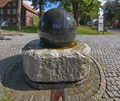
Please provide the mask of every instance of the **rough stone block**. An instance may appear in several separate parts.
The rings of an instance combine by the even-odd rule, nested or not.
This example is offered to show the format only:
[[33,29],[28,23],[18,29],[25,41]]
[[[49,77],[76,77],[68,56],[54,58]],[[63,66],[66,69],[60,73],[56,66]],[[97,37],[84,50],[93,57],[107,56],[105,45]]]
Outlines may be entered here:
[[85,44],[80,43],[82,42],[77,42],[77,45],[71,48],[67,49],[45,49],[41,47],[42,48],[37,47],[40,45],[35,45],[40,43],[37,41],[38,40],[34,41],[25,46],[22,53],[23,61],[23,66],[25,73],[28,77],[31,80],[37,82],[73,82],[81,80],[86,77],[89,73],[90,69],[89,62],[89,58],[90,48]]

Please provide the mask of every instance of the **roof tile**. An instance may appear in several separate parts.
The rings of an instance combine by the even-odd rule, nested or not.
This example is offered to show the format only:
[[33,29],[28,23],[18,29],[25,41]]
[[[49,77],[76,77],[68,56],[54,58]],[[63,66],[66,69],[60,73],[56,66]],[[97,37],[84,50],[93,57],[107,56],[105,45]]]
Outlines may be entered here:
[[33,13],[38,15],[38,12],[34,9],[32,8],[28,5],[23,2],[22,4],[23,6],[24,7],[29,11]]
[[0,8],[4,7],[8,2],[12,1],[14,0],[0,0]]

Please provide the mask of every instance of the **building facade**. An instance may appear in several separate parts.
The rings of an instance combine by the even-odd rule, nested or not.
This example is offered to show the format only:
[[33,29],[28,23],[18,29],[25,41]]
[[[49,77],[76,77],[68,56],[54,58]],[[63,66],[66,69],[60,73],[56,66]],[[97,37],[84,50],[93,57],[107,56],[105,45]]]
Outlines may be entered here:
[[[2,26],[6,25],[4,26],[16,26],[17,22],[17,12],[18,4],[18,0],[0,0],[0,25]],[[33,17],[37,15],[39,13],[33,9],[29,6],[23,2],[22,4],[22,8],[21,12],[22,16],[21,14],[21,20],[22,26],[32,26],[33,24]]]

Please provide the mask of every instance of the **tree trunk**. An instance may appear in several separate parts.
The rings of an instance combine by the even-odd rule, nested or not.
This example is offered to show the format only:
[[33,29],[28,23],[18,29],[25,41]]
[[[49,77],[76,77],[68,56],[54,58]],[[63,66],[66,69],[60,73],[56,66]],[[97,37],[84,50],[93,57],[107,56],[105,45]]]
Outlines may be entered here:
[[77,26],[80,26],[79,20],[80,22],[80,16],[78,16],[78,3],[73,1],[72,4],[73,8],[73,12],[75,20],[76,20]]
[[21,12],[22,0],[18,0],[18,4],[17,13],[17,30],[20,30],[21,28]]
[[86,9],[81,9],[80,5],[79,4],[76,0],[72,1],[71,2],[73,8],[73,12],[75,20],[76,20],[77,26],[80,26],[80,15],[85,11],[92,5],[94,0],[92,0],[90,4],[86,7],[84,8]]
[[40,0],[39,5],[39,9],[40,15],[39,13],[39,18],[41,18],[42,10],[42,0]]
[[78,18],[75,14],[74,17],[76,21],[78,27],[79,25],[80,27],[80,17],[78,15]]

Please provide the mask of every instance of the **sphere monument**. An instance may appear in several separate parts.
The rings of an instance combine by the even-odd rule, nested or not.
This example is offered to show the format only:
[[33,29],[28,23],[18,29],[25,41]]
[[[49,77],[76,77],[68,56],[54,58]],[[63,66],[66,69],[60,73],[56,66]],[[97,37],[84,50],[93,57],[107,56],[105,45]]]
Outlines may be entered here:
[[[57,9],[52,9],[44,13],[40,21],[39,40],[36,40],[29,43],[23,48],[22,56],[23,58],[23,67],[25,74],[26,81],[32,86],[39,89],[46,88],[54,88],[60,86],[60,85],[65,86],[71,86],[77,83],[83,82],[89,76],[90,70],[90,58],[89,53],[90,55],[90,49],[88,45],[75,40],[76,35],[75,30],[76,32],[76,24],[75,20],[71,14],[70,14],[65,10],[61,8],[55,8]],[[43,87],[42,83],[43,84],[45,85]]]
[[46,46],[61,47],[65,46],[72,42],[74,40],[75,40],[76,35],[75,33],[77,25],[76,24],[75,20],[71,14],[70,14],[65,10],[61,8],[55,8],[57,9],[52,9],[44,13],[45,14],[41,17],[40,24],[40,30],[39,35],[40,39],[43,43]]

